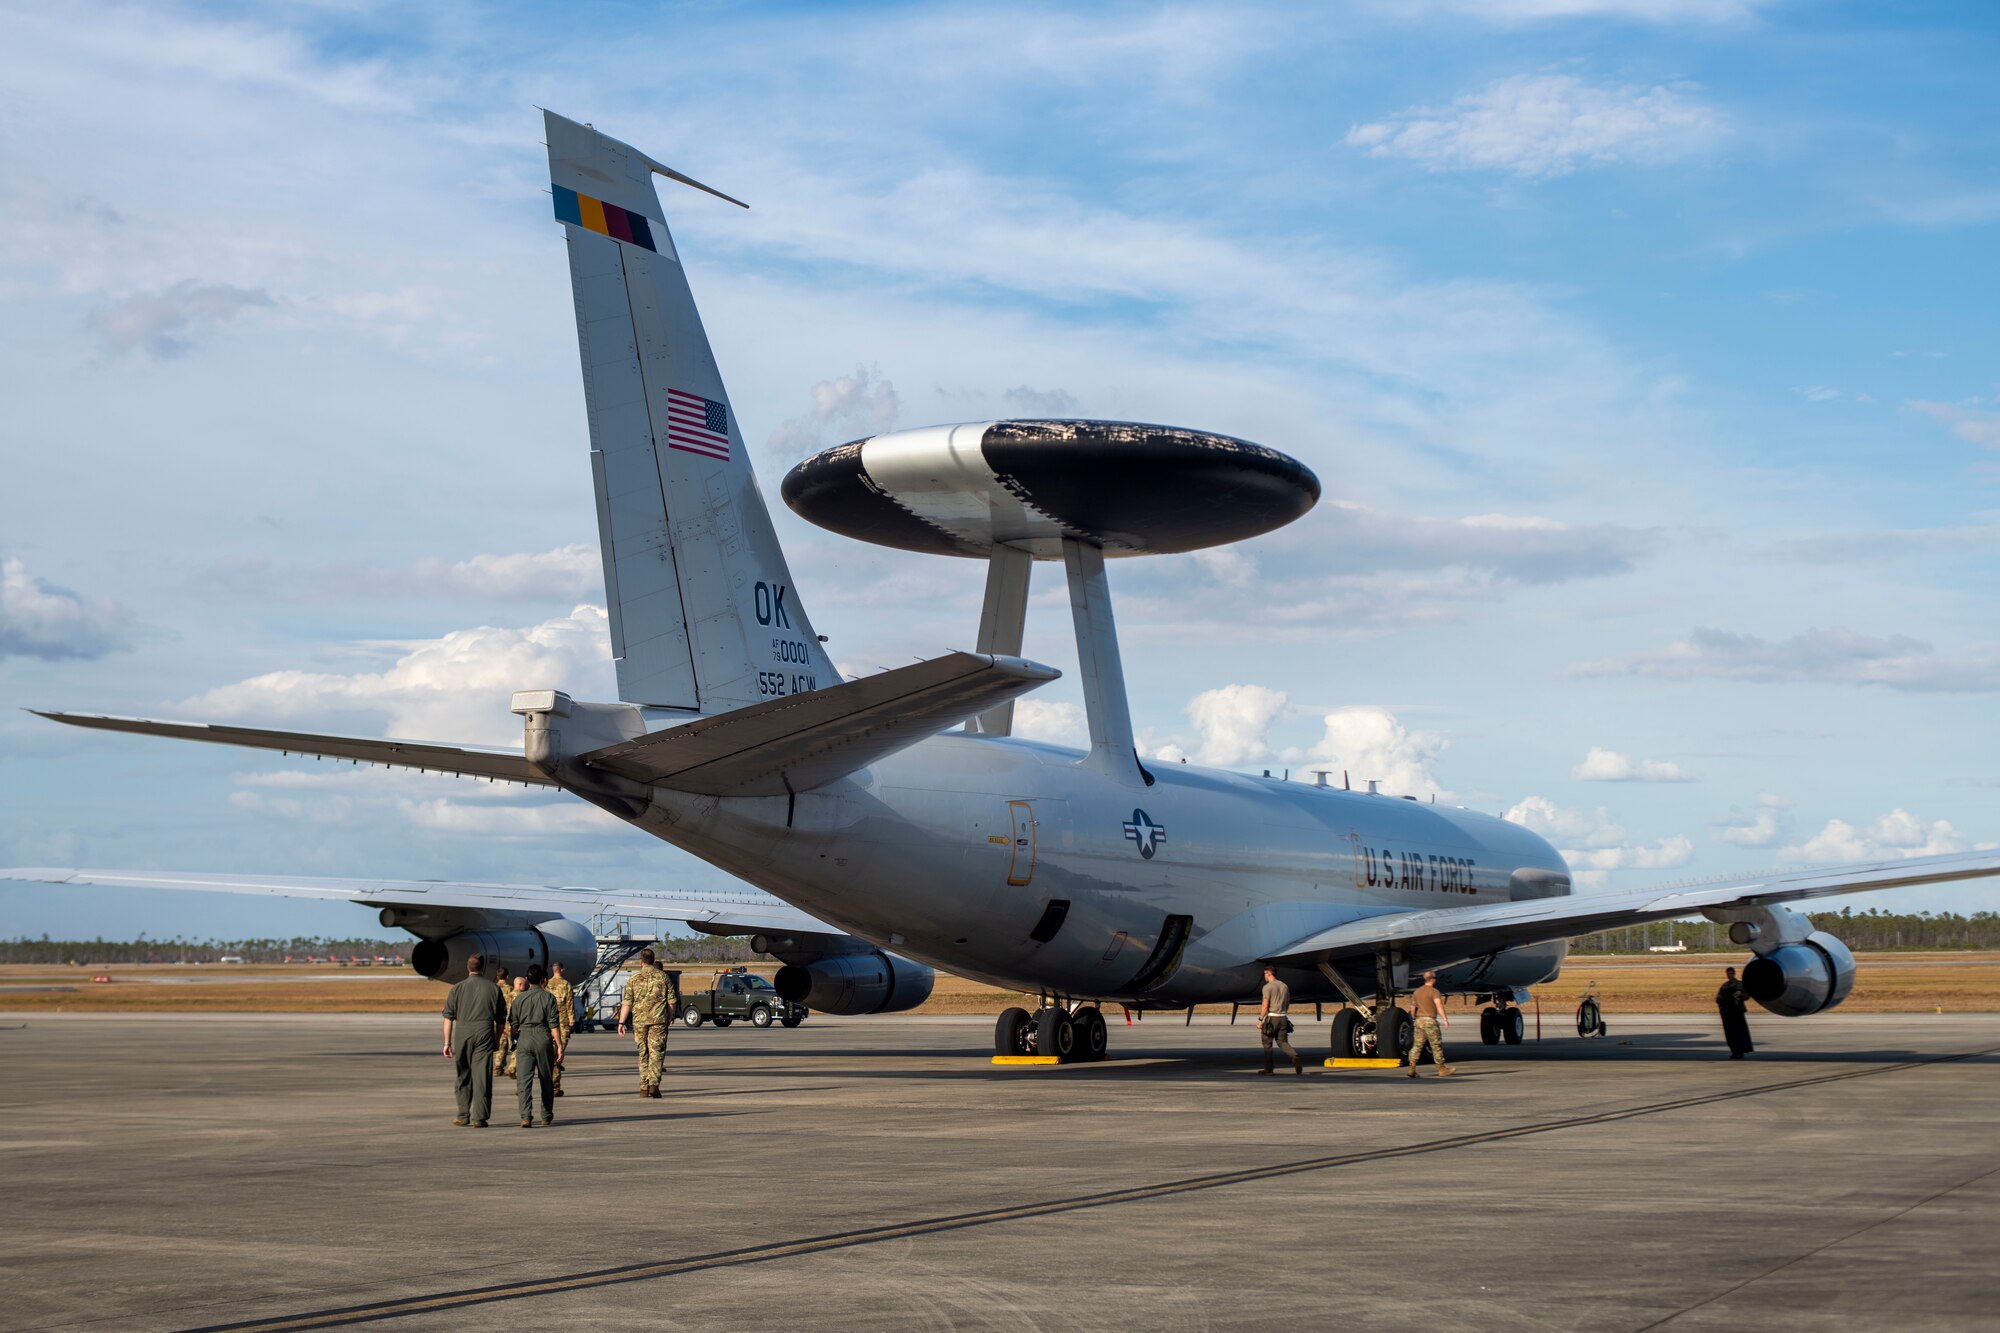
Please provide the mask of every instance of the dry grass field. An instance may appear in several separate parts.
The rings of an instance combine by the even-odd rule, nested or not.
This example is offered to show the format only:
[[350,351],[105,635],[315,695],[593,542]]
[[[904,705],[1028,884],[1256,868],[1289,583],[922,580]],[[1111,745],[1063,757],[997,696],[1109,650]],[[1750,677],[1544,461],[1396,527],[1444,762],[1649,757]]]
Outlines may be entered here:
[[[304,965],[137,965],[106,968],[0,965],[0,1011],[434,1013],[444,994],[441,988],[399,967],[361,968]],[[1535,991],[1546,1021],[1564,1021],[1586,989],[1595,985],[1607,1014],[1703,1012],[1709,1009],[1724,966],[1745,959],[1726,955],[1576,957],[1570,960],[1560,981]],[[2000,951],[1862,954],[1857,984],[1844,1013],[2000,1011]],[[948,974],[940,974],[932,998],[915,1012],[937,1014],[992,1014],[1023,997]],[[683,968],[683,989],[705,988],[714,965],[692,964]],[[1227,1006],[1208,1006],[1202,1011],[1227,1013]]]

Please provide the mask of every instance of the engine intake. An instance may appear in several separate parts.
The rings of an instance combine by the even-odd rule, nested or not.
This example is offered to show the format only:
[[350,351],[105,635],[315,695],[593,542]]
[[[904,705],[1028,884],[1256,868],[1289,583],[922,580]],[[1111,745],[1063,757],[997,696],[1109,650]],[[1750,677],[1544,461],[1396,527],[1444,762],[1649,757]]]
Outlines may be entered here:
[[417,972],[433,980],[452,984],[466,977],[466,960],[475,953],[485,956],[484,975],[492,977],[496,964],[503,964],[515,975],[538,963],[545,968],[561,962],[569,975],[579,983],[592,972],[597,956],[595,937],[582,924],[559,918],[516,930],[470,930],[419,941],[412,951],[411,964]]
[[930,997],[936,977],[932,968],[879,950],[824,957],[806,964],[786,964],[774,977],[774,986],[783,998],[825,1014],[852,1015],[898,1012],[914,1008]]
[[1834,1008],[1848,996],[1855,980],[1855,964],[1851,953],[1840,939],[1825,932],[1814,931],[1801,942],[1784,945],[1750,961],[1741,973],[1745,992],[1769,1011],[1787,1017],[1808,1015]]

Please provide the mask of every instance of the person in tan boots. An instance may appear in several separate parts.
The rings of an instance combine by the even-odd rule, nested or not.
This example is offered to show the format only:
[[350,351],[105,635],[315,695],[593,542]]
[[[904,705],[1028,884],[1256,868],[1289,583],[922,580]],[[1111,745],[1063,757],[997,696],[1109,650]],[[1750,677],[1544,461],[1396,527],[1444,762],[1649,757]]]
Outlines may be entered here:
[[1427,1044],[1430,1049],[1440,1077],[1454,1074],[1454,1068],[1446,1064],[1442,1039],[1442,1029],[1450,1024],[1444,1009],[1443,996],[1437,987],[1435,970],[1423,973],[1423,984],[1411,997],[1412,1012],[1415,1019],[1415,1036],[1409,1055],[1407,1076],[1413,1079],[1418,1076],[1418,1063]]

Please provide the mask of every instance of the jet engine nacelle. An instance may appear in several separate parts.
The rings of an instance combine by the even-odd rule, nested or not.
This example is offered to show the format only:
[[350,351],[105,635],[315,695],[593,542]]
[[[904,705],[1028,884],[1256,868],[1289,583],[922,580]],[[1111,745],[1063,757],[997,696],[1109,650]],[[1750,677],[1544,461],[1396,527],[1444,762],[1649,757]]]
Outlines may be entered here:
[[787,964],[777,972],[773,984],[782,997],[817,1012],[839,1015],[854,1015],[895,1012],[911,1009],[923,1003],[932,993],[935,974],[931,967],[878,950],[826,956],[804,964]]
[[419,941],[411,952],[411,963],[417,972],[438,982],[453,983],[466,977],[466,960],[473,954],[484,955],[483,976],[492,977],[498,963],[517,976],[536,963],[547,969],[554,963],[562,963],[570,977],[579,983],[594,969],[597,953],[595,937],[583,924],[559,918],[516,929],[469,930]]
[[1815,930],[1799,943],[1786,944],[1751,960],[1744,968],[1741,979],[1745,992],[1771,1012],[1784,1016],[1804,1016],[1833,1008],[1849,995],[1855,978],[1855,963],[1850,951],[1838,937]]

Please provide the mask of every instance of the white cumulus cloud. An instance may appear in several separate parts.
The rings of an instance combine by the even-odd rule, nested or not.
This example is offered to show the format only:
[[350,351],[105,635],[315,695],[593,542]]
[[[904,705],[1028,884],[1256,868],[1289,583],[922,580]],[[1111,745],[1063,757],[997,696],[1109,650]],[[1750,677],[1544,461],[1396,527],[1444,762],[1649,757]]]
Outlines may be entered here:
[[1261,686],[1234,684],[1202,692],[1193,697],[1184,710],[1200,735],[1200,744],[1192,756],[1197,762],[1224,767],[1248,765],[1271,757],[1272,751],[1267,739],[1268,730],[1289,703],[1286,693]]
[[13,655],[48,660],[92,660],[127,645],[131,617],[125,610],[109,600],[86,597],[31,575],[23,561],[12,556],[0,560],[0,660]]
[[329,717],[360,715],[394,736],[442,741],[499,744],[519,743],[520,723],[507,709],[514,690],[556,687],[582,697],[611,698],[607,616],[601,607],[584,605],[564,617],[521,628],[482,626],[399,647],[400,655],[386,668],[345,673],[288,670],[272,672],[209,690],[183,705],[196,715],[248,723],[293,721],[322,726]]
[[767,446],[773,453],[789,459],[801,458],[829,445],[868,437],[894,429],[901,406],[894,385],[873,368],[857,368],[853,373],[814,384],[810,391],[812,406],[806,414],[786,421],[768,437]]
[[1771,793],[1759,794],[1753,809],[1746,811],[1733,807],[1729,813],[1713,821],[1711,827],[1715,838],[1725,843],[1746,848],[1766,848],[1779,845],[1790,836],[1792,826],[1791,801]]
[[1584,781],[1669,783],[1694,782],[1698,778],[1675,762],[1633,758],[1622,753],[1600,747],[1591,747],[1584,760],[1572,769],[1571,778]]
[[1023,699],[1015,703],[1012,734],[1026,739],[1083,749],[1089,745],[1087,720],[1083,708],[1076,703]]
[[1355,125],[1345,140],[1373,156],[1405,158],[1435,171],[1463,168],[1506,171],[1532,179],[1553,178],[1587,166],[1604,166],[1622,162],[1655,163],[1684,158],[1705,151],[1729,131],[1724,117],[1687,87],[1591,85],[1573,74],[1547,73],[1503,78],[1442,108],[1415,108],[1383,121]]
[[1372,706],[1355,706],[1335,710],[1324,715],[1322,737],[1306,751],[1286,751],[1285,759],[1311,761],[1317,766],[1346,770],[1355,789],[1364,789],[1368,779],[1378,780],[1384,793],[1421,796],[1446,793],[1434,774],[1433,767],[1450,743],[1442,734],[1409,729],[1391,710]]
[[[1821,831],[1799,845],[1786,847],[1783,854],[1789,858],[1819,863],[1854,862],[1948,854],[1967,850],[1974,845],[1946,820],[1926,820],[1900,807],[1859,828],[1841,819],[1831,819]],[[1981,849],[1994,845],[1982,842]]]
[[1687,864],[1693,857],[1693,843],[1686,835],[1676,834],[1652,842],[1634,841],[1604,807],[1588,810],[1561,806],[1546,797],[1528,796],[1506,812],[1504,818],[1526,828],[1553,843],[1582,882],[1599,883],[1606,872],[1628,869],[1669,869]]

